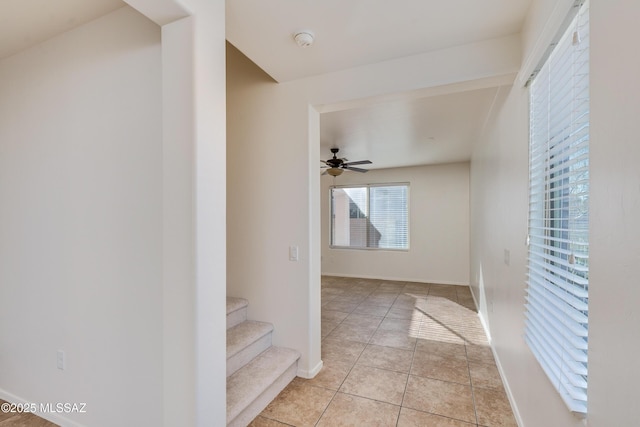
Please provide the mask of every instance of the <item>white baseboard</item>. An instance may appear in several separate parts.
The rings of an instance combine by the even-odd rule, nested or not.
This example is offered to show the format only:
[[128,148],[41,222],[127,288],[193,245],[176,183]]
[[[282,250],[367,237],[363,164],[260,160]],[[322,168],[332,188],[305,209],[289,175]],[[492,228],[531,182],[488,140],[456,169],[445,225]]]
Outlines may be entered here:
[[335,277],[357,278],[366,279],[380,280],[397,281],[410,282],[421,283],[440,284],[447,285],[466,286],[470,285],[467,283],[451,281],[426,279],[410,278],[388,277],[373,276],[348,274],[332,273],[324,273],[323,271],[322,276]]
[[477,309],[478,309],[478,316],[482,326],[489,341],[491,350],[500,376],[504,386],[506,394],[511,406],[517,425],[521,427],[525,426],[523,422],[513,395],[510,388],[509,383],[503,369],[499,358],[494,346],[487,320],[485,318],[481,313],[479,309],[479,305],[473,292],[472,291],[472,296]]
[[297,374],[297,376],[303,378],[307,379],[311,379],[313,378],[319,373],[323,366],[323,361],[321,360],[313,369],[309,370],[304,370],[298,369]]
[[496,362],[496,365],[503,383],[509,401],[517,424],[519,427],[523,427],[524,425],[521,417],[514,397],[512,393],[506,376],[504,372],[498,356],[492,342],[491,347],[494,358]]
[[[83,425],[75,422],[63,417],[57,413],[49,412],[44,413],[37,411],[34,414],[53,423],[57,424],[61,427],[86,427]],[[51,403],[53,406],[59,402],[33,402],[19,397],[0,388],[0,399],[4,400],[10,403],[17,404],[35,404],[37,405]]]

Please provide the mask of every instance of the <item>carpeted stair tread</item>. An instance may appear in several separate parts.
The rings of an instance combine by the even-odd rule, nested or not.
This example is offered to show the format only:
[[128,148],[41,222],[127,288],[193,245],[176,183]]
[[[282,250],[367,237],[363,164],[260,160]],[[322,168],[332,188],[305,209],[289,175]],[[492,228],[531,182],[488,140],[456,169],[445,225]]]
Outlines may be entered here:
[[227,332],[227,360],[266,335],[273,331],[273,325],[269,323],[247,320],[231,328]]
[[240,298],[231,297],[227,297],[226,306],[226,310],[227,314],[245,307],[248,306],[248,302],[246,299]]
[[227,424],[232,421],[247,407],[263,393],[273,384],[299,359],[300,355],[297,351],[285,348],[274,347],[270,347],[242,368],[236,372],[227,379]]
[[247,314],[248,300],[241,298],[227,297],[226,305],[227,315],[226,325],[227,330],[241,323],[247,319]]

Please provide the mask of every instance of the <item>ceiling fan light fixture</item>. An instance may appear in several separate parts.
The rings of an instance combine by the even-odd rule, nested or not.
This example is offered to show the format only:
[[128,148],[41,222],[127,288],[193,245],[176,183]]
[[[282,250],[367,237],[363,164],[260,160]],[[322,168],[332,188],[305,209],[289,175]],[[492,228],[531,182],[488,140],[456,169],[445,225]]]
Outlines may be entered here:
[[369,164],[373,163],[369,160],[352,161],[350,162],[345,158],[337,158],[337,154],[340,150],[336,147],[335,147],[330,149],[330,150],[333,155],[333,157],[327,160],[321,160],[321,163],[325,163],[324,164],[323,168],[327,168],[326,173],[334,177],[340,176],[344,170],[363,173],[369,170],[355,167],[353,166],[357,165]]

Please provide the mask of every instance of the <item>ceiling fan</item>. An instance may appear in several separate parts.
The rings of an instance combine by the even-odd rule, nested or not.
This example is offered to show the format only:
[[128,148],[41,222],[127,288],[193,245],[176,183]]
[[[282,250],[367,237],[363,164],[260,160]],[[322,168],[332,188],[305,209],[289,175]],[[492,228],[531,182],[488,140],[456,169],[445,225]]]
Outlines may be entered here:
[[327,166],[322,166],[325,168],[329,167],[323,174],[328,174],[335,177],[341,175],[344,169],[363,173],[369,171],[366,169],[353,167],[354,165],[371,164],[372,162],[368,160],[364,160],[351,162],[347,162],[347,159],[343,158],[337,158],[336,154],[338,153],[339,149],[337,148],[331,148],[330,150],[333,154],[332,158],[325,161],[321,160]]

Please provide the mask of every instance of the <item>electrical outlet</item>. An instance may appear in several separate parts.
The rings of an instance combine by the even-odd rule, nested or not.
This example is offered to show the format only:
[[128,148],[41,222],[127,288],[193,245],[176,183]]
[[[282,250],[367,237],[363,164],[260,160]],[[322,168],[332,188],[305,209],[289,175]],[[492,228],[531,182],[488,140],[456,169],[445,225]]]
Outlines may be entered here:
[[504,262],[508,267],[510,264],[510,251],[508,249],[504,249]]
[[57,368],[61,370],[64,370],[65,368],[65,352],[61,350],[58,350],[57,353]]

